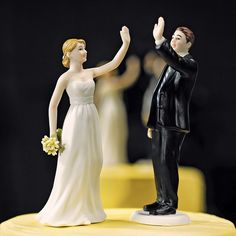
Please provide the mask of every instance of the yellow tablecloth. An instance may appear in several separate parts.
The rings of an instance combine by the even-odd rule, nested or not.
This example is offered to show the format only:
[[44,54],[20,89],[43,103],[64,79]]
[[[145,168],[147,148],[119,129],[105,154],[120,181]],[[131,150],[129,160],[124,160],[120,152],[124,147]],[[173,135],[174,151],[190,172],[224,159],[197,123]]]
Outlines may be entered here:
[[[144,205],[153,202],[156,198],[156,193],[154,179],[153,168],[151,162],[132,164],[124,164],[113,166],[103,166],[100,180],[101,184],[101,195],[104,208],[140,208]],[[204,212],[205,210],[205,181],[202,172],[196,168],[190,167],[179,167],[179,187],[178,191],[179,201],[179,205],[178,209],[183,211]]]
[[130,217],[134,211],[139,209],[106,209],[107,218],[104,222],[87,226],[65,227],[56,228],[52,227],[47,227],[40,224],[35,220],[35,214],[29,214],[18,216],[6,221],[1,224],[0,233],[1,236],[78,236],[143,236],[215,236],[236,236],[236,231],[233,223],[225,219],[212,215],[201,213],[186,212],[189,216],[192,224],[180,226],[170,226],[166,227],[162,226],[154,226],[135,223],[130,221]]

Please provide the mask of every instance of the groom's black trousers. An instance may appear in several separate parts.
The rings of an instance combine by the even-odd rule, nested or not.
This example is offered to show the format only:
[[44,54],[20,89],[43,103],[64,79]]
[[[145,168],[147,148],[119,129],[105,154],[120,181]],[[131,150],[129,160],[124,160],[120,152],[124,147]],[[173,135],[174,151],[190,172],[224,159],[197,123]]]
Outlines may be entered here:
[[153,148],[152,157],[153,167],[154,171],[156,188],[157,194],[157,201],[163,201],[173,207],[177,209],[178,205],[178,195],[177,195],[179,179],[178,172],[178,165],[180,156],[180,152],[182,144],[184,140],[186,133],[176,131],[172,130],[168,130],[164,128],[159,128],[158,130],[154,130],[152,134],[152,150]]

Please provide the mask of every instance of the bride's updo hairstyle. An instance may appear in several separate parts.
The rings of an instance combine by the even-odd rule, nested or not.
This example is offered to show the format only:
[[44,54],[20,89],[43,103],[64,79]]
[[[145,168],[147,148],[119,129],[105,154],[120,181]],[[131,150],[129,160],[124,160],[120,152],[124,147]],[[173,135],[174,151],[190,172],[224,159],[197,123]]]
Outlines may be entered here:
[[81,39],[71,38],[73,39],[69,39],[65,41],[62,47],[63,55],[62,59],[62,63],[64,67],[69,68],[70,66],[70,60],[67,54],[69,52],[70,52],[76,47],[77,43],[85,44],[83,45],[86,46],[86,44],[85,40]]

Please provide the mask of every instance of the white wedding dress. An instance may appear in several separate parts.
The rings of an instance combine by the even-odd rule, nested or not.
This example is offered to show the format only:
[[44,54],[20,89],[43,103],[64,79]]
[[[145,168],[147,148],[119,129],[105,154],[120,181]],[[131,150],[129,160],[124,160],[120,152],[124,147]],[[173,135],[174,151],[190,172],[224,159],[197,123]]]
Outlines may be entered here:
[[70,100],[70,107],[68,111],[63,125],[62,142],[65,146],[65,150],[58,158],[56,173],[53,187],[49,198],[45,206],[37,215],[37,219],[40,223],[52,226],[62,226],[85,225],[97,222],[101,222],[105,220],[106,216],[101,204],[99,183],[100,181],[100,174],[102,166],[102,147],[100,134],[99,119],[97,111],[93,102],[93,98],[95,87],[95,82],[90,79],[85,81],[74,80],[70,81],[66,90]]

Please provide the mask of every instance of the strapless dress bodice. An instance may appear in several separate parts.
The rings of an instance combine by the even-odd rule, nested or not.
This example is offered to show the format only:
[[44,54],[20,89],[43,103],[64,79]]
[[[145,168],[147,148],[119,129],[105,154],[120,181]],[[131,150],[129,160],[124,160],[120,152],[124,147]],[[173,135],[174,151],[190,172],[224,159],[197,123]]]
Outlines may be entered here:
[[76,80],[70,81],[68,85],[66,90],[70,100],[70,104],[72,105],[76,105],[87,104],[93,103],[93,97],[95,89],[95,82],[91,79],[87,79],[89,80]]

